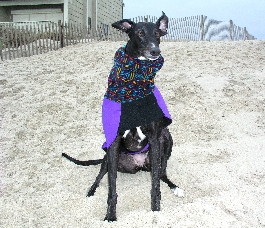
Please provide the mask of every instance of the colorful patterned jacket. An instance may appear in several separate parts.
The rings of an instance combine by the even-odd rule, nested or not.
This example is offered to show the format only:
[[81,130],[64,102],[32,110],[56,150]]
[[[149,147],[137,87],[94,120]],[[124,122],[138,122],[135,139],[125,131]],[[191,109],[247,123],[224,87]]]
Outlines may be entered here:
[[114,59],[114,65],[112,69],[108,78],[108,87],[106,92],[104,98],[120,103],[128,102],[142,98],[153,93],[155,87],[154,83],[154,79],[156,74],[162,67],[164,62],[164,58],[160,55],[158,59],[153,61],[145,60],[140,60],[136,58],[129,57],[125,52],[125,47],[121,47],[116,51]]

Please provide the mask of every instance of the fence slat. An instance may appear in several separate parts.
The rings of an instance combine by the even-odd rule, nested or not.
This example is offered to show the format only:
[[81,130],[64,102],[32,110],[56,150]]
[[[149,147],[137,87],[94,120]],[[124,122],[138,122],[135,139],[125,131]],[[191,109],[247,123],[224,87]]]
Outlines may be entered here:
[[28,25],[26,25],[25,36],[25,42],[24,46],[25,44],[25,49],[27,53],[28,58],[30,55],[30,43],[27,41],[29,41],[28,30]]
[[30,25],[29,33],[30,35],[29,34],[30,40],[32,51],[32,55],[34,55],[34,38],[35,38],[34,34],[32,30],[32,25]]
[[15,58],[15,45],[14,38],[15,40],[14,31],[13,27],[10,27],[10,31],[11,41],[11,46],[12,52],[11,59],[14,58]]
[[[6,38],[6,28],[5,30],[3,25],[2,30],[3,44],[3,48],[1,48],[1,50],[3,49],[5,54],[5,59],[7,59],[7,56],[6,45],[8,42],[8,40]],[[3,56],[3,51],[2,51],[1,56],[2,58]]]
[[38,54],[38,44],[37,46],[38,42],[37,44],[38,38],[38,32],[36,26],[34,26],[33,31],[34,31],[35,39],[35,46],[37,56]]
[[[3,49],[5,45],[4,42],[4,38],[2,38],[4,37],[0,38],[0,52],[1,60],[3,61],[4,60],[3,53]],[[2,34],[2,36],[4,36],[3,27],[2,25],[0,28],[1,30],[0,31]]]
[[[10,46],[10,42],[8,42],[8,49],[9,59],[11,59],[11,55]],[[8,26],[7,35],[7,40],[10,40],[10,29]]]
[[60,41],[58,34],[58,28],[57,24],[54,24],[55,28],[53,29],[55,29],[54,33],[55,31],[54,35],[56,40],[56,51],[59,47],[58,46],[58,44]]
[[41,24],[40,28],[38,25],[39,35],[39,49],[41,55],[42,53],[42,45],[41,41],[43,41],[43,24]]

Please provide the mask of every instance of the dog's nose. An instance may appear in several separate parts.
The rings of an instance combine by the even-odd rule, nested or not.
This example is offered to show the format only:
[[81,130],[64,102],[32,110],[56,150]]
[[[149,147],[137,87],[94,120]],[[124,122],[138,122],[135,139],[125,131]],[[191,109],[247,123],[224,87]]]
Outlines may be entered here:
[[153,56],[158,56],[161,52],[159,48],[157,47],[155,47],[150,50],[150,54]]

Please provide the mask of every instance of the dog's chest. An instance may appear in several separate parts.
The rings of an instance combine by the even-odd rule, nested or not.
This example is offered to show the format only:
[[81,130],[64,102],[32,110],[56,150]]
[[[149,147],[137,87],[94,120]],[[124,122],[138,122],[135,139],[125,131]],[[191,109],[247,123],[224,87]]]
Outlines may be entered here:
[[137,154],[131,155],[133,158],[135,165],[139,167],[143,167],[145,165],[148,154],[149,153],[139,153],[141,154]]

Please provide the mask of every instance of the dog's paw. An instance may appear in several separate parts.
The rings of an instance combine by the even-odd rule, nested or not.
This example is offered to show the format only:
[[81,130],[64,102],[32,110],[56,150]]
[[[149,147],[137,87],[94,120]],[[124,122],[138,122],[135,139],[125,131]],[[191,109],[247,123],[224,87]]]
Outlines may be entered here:
[[104,220],[104,221],[113,222],[117,221],[117,220],[116,216],[106,216]]
[[94,196],[95,192],[95,189],[91,188],[88,192],[86,196],[89,197]]
[[178,197],[183,198],[184,196],[184,191],[178,187],[173,188],[171,189],[175,196],[176,195]]

